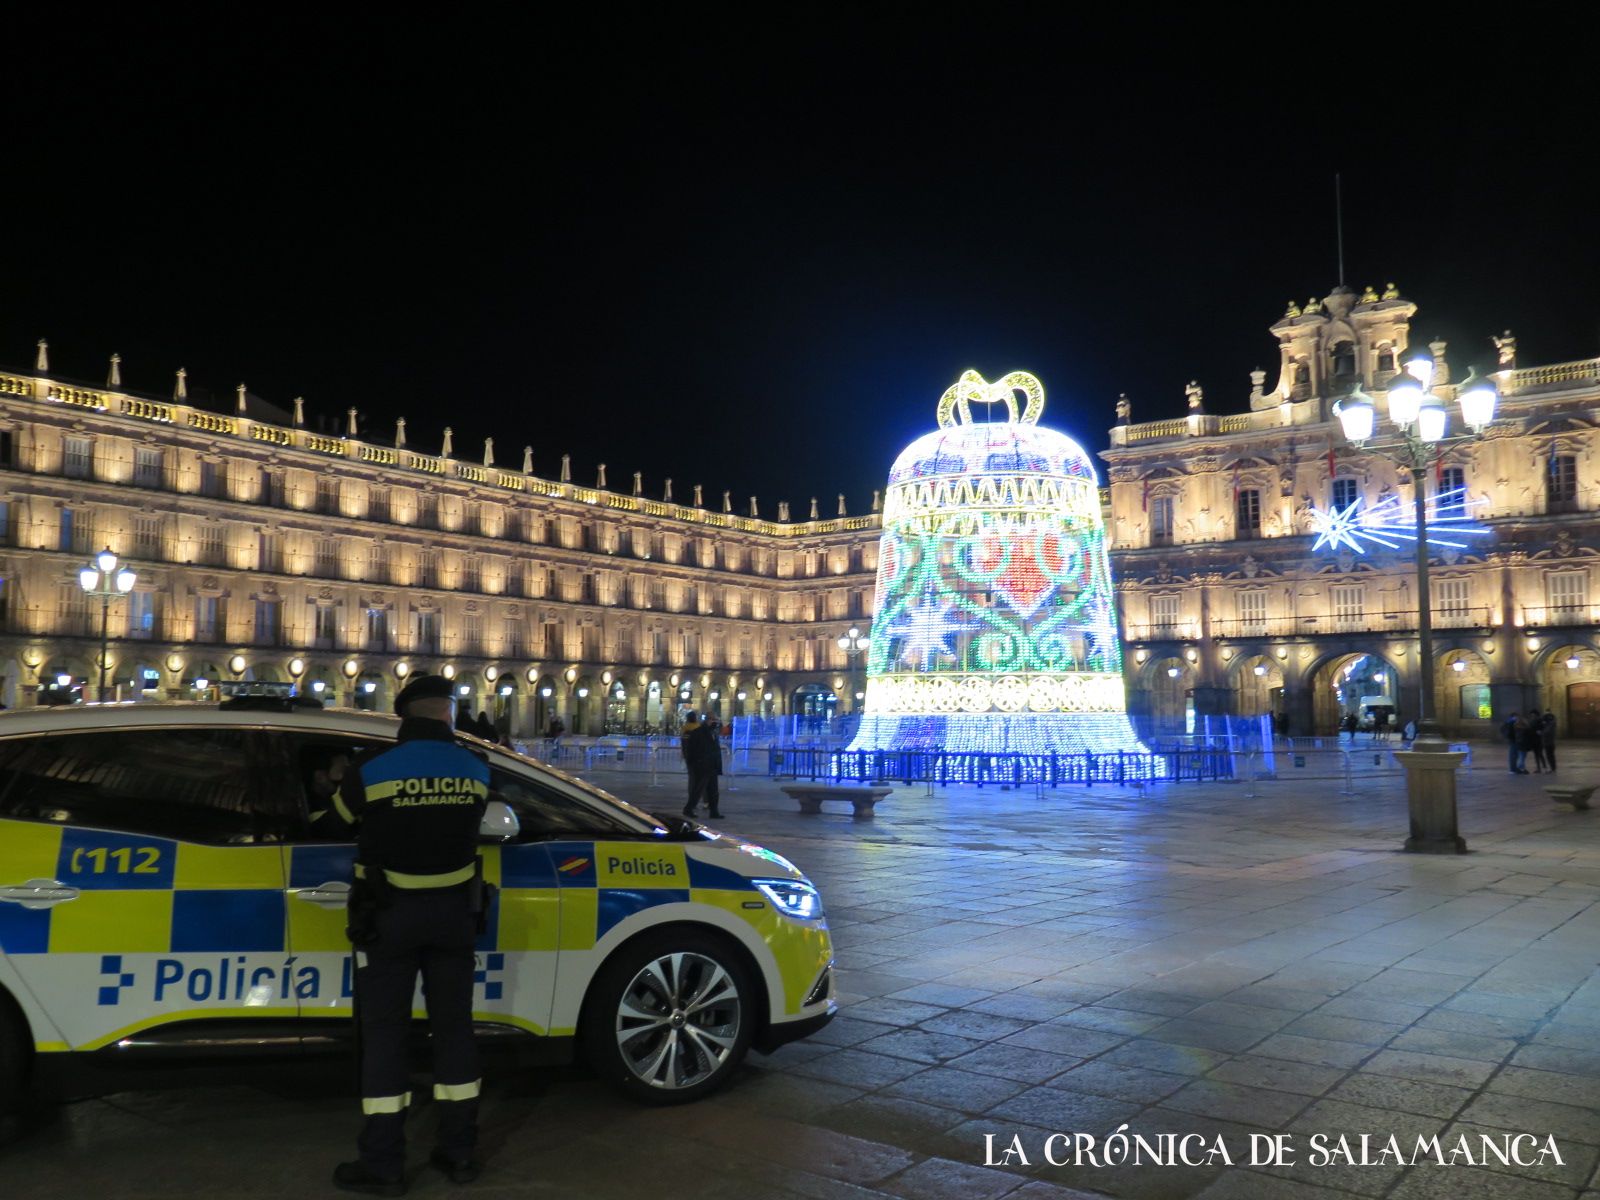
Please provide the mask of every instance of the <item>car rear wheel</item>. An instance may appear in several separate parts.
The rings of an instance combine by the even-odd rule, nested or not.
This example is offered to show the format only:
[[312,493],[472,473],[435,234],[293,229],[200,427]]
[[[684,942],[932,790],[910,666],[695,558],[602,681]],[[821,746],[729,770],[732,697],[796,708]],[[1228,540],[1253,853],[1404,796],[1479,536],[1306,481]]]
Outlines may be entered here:
[[739,955],[722,939],[689,929],[652,935],[623,948],[598,973],[585,1008],[583,1038],[590,1061],[599,1074],[627,1094],[646,1103],[666,1105],[694,1101],[722,1086],[746,1055],[757,1014],[750,975]]

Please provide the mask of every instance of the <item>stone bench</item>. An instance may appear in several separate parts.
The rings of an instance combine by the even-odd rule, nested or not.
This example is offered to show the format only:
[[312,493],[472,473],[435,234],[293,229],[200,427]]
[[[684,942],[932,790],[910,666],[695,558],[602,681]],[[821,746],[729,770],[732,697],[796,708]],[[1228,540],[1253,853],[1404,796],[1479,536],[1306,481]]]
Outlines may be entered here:
[[1577,810],[1586,810],[1590,809],[1589,798],[1599,785],[1584,786],[1576,785],[1548,785],[1544,789],[1556,802],[1569,803]]
[[857,786],[833,786],[822,784],[805,785],[785,785],[781,789],[784,793],[796,799],[802,814],[818,814],[821,810],[821,803],[825,800],[849,801],[854,806],[854,818],[858,820],[873,819],[875,804],[893,791],[891,787]]

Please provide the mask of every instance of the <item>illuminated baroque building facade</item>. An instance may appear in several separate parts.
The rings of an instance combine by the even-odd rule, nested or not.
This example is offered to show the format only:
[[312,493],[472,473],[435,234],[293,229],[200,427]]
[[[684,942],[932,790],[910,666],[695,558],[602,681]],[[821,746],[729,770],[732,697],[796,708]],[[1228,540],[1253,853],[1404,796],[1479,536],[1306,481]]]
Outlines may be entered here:
[[[52,377],[43,345],[33,371],[0,373],[0,694],[9,706],[96,694],[101,607],[78,587],[78,569],[108,546],[139,573],[135,592],[109,605],[109,682],[121,698],[196,698],[196,681],[289,680],[336,703],[387,709],[404,674],[425,668],[453,672],[473,711],[488,709],[515,735],[533,734],[559,715],[573,732],[671,724],[678,707],[715,708],[725,715],[847,712],[859,708],[866,663],[836,645],[841,634],[872,619],[880,514],[772,520],[662,495],[584,486],[496,463],[491,444],[472,460],[408,447],[402,425],[390,443],[362,439],[352,410],[344,437],[320,431],[241,392],[227,414],[187,402],[182,374],[171,400],[129,393],[116,380],[91,388]],[[1410,477],[1382,458],[1345,445],[1331,405],[1356,382],[1381,400],[1400,353],[1411,344],[1415,305],[1391,287],[1293,305],[1271,329],[1281,352],[1275,384],[1256,370],[1245,411],[1215,415],[1192,384],[1187,417],[1135,425],[1125,399],[1105,452],[1110,486],[1100,494],[1117,589],[1130,712],[1147,732],[1178,732],[1210,715],[1282,714],[1292,733],[1332,733],[1343,712],[1392,707],[1400,723],[1417,714],[1416,610],[1411,550],[1313,549],[1313,510],[1410,497]],[[1520,369],[1509,333],[1468,358],[1488,367],[1503,397],[1495,424],[1447,454],[1434,488],[1462,489],[1488,534],[1431,556],[1439,718],[1449,731],[1481,735],[1511,709],[1553,707],[1564,736],[1600,736],[1600,628],[1592,599],[1600,535],[1600,359]],[[1460,381],[1467,365],[1433,342],[1438,374]]]
[[387,710],[403,676],[423,668],[453,673],[472,711],[488,710],[516,736],[533,734],[559,715],[572,732],[599,733],[603,727],[670,726],[679,707],[713,708],[725,715],[852,710],[863,677],[835,640],[869,616],[879,522],[872,515],[817,519],[772,521],[702,506],[675,502],[608,490],[552,480],[496,464],[491,443],[476,463],[436,454],[406,447],[403,423],[388,445],[353,436],[331,436],[244,393],[230,415],[189,404],[181,372],[173,400],[124,392],[115,359],[107,387],[90,388],[53,379],[43,343],[33,372],[0,373],[0,673],[8,706],[95,696],[99,675],[101,605],[78,587],[78,570],[107,546],[139,573],[133,595],[110,602],[108,680],[124,699],[193,698],[235,679],[292,681],[334,703]]
[[[1345,443],[1332,404],[1356,383],[1381,403],[1401,351],[1412,346],[1415,305],[1390,285],[1385,291],[1344,289],[1288,310],[1271,328],[1281,353],[1275,383],[1255,370],[1246,411],[1214,415],[1197,385],[1188,387],[1189,413],[1183,418],[1136,424],[1124,399],[1104,457],[1109,467],[1108,525],[1126,643],[1130,707],[1159,729],[1179,731],[1211,714],[1280,714],[1293,734],[1333,733],[1343,713],[1391,709],[1399,725],[1417,715],[1419,684],[1414,544],[1357,553],[1346,547],[1314,549],[1314,515],[1361,501],[1368,508],[1394,500],[1409,519],[1412,497],[1409,471]],[[1600,542],[1600,358],[1520,369],[1509,332],[1456,359],[1445,342],[1429,342],[1437,380],[1461,382],[1470,364],[1494,381],[1502,396],[1496,419],[1479,437],[1450,448],[1428,486],[1450,508],[1463,495],[1465,512],[1490,532],[1430,551],[1430,581],[1438,718],[1454,734],[1488,736],[1508,713],[1536,706],[1555,710],[1563,736],[1600,736],[1600,664],[1594,573]]]

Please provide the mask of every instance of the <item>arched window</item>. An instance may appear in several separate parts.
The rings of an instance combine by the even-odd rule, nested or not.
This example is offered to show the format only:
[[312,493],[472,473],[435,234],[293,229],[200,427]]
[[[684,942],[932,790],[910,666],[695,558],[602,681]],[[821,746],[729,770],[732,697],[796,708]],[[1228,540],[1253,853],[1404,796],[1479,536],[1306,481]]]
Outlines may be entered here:
[[1356,352],[1354,343],[1346,341],[1336,344],[1331,351],[1331,375],[1336,380],[1353,378],[1356,373]]

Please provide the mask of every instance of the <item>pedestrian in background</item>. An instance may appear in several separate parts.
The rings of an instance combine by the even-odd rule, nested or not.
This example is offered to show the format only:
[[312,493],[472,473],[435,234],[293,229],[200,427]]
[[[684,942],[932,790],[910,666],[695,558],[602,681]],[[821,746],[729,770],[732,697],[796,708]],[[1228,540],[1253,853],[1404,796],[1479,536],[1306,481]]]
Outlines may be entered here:
[[1540,769],[1539,764],[1542,759],[1542,743],[1538,729],[1539,713],[1535,710],[1531,710],[1519,718],[1517,730],[1518,761],[1521,773],[1527,774],[1527,756],[1532,753],[1535,759],[1534,773],[1539,773]]
[[1531,710],[1527,716],[1527,750],[1533,757],[1533,773],[1542,773],[1547,767],[1542,736],[1542,714],[1537,710]]
[[1539,722],[1538,729],[1543,755],[1551,772],[1556,771],[1556,719],[1552,710],[1547,710]]
[[1518,727],[1521,720],[1520,714],[1514,713],[1506,719],[1502,726],[1502,734],[1508,743],[1508,765],[1510,773],[1526,773],[1521,764],[1521,756],[1519,752]]
[[684,739],[683,747],[690,774],[690,797],[684,812],[686,816],[693,817],[702,798],[706,801],[709,818],[721,819],[718,780],[722,770],[722,759],[717,718],[708,715],[705,723],[700,725]]
[[701,788],[697,781],[696,763],[691,756],[691,736],[701,727],[697,711],[689,711],[684,714],[684,720],[679,731],[679,739],[680,753],[685,764],[687,783],[687,795],[683,815],[690,817],[694,817],[698,794]]

